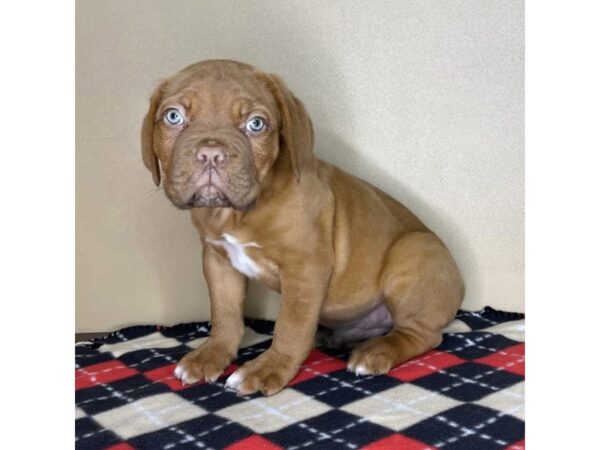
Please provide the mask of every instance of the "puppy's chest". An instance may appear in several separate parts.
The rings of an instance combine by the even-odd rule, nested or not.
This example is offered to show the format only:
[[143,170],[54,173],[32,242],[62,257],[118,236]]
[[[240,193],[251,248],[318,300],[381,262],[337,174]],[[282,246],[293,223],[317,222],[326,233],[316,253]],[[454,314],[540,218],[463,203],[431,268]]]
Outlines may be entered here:
[[[241,273],[250,278],[258,279],[264,282],[270,281],[278,276],[277,271],[277,265],[267,257],[265,249],[258,243],[250,240],[246,241],[230,233],[223,233],[220,238],[216,239],[205,238],[208,245],[212,245],[221,251],[221,253],[227,256],[232,266]],[[270,282],[266,284],[274,284]]]
[[244,243],[231,234],[225,233],[221,235],[221,239],[213,239],[207,238],[206,240],[209,244],[222,249],[229,259],[230,262],[234,268],[248,277],[253,278],[257,278],[261,271],[256,259],[256,255],[252,257],[249,250],[255,248],[261,248],[256,242],[248,242]]

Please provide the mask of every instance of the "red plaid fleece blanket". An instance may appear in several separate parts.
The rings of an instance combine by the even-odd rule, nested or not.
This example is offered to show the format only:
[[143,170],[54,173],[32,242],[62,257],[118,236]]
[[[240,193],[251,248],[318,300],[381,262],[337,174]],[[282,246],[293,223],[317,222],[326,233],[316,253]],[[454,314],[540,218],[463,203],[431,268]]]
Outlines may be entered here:
[[209,334],[209,324],[204,322],[167,327],[146,326],[130,327],[93,341],[77,344],[75,377],[76,397],[75,441],[77,449],[275,449],[453,449],[524,449],[524,319],[522,315],[486,309],[476,312],[460,312],[445,331],[443,343],[436,349],[396,367],[388,375],[359,377],[345,369],[349,351],[318,346],[312,352],[293,381],[281,393],[265,398],[260,395],[238,396],[224,387],[225,378],[240,365],[269,348],[274,322],[248,319],[243,343],[236,361],[215,384],[201,383],[183,386],[173,375],[175,364],[183,355],[203,342]]

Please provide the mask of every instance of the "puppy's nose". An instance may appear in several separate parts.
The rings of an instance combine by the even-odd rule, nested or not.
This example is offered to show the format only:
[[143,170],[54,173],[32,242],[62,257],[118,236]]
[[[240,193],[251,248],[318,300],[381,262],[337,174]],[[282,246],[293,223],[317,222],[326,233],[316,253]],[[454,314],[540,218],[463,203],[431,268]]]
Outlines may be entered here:
[[217,165],[224,163],[225,159],[225,153],[221,147],[203,146],[198,149],[196,153],[196,157],[201,163],[206,164],[211,163]]

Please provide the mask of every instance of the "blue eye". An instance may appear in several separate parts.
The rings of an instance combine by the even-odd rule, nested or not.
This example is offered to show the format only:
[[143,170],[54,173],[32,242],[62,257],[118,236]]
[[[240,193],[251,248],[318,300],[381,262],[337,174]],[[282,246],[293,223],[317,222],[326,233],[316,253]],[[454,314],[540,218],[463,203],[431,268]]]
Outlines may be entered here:
[[260,117],[256,116],[254,117],[253,117],[247,122],[245,127],[247,131],[251,132],[252,133],[257,133],[262,131],[266,126],[265,120]]
[[165,122],[169,124],[170,125],[181,125],[183,124],[185,119],[184,118],[183,114],[176,108],[170,108],[165,112],[164,117]]

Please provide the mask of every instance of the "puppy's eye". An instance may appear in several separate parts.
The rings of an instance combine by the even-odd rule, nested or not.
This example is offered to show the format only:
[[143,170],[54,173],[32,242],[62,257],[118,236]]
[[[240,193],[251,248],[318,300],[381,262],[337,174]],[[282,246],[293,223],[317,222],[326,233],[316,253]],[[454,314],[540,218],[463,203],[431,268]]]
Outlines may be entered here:
[[164,120],[167,124],[175,126],[181,125],[183,124],[185,120],[183,114],[176,108],[170,108],[165,112],[164,116]]
[[254,133],[258,133],[262,131],[263,131],[266,126],[265,120],[260,117],[256,116],[254,117],[253,117],[247,122],[245,127],[248,132]]

